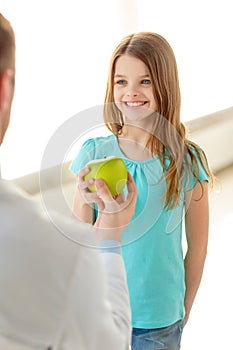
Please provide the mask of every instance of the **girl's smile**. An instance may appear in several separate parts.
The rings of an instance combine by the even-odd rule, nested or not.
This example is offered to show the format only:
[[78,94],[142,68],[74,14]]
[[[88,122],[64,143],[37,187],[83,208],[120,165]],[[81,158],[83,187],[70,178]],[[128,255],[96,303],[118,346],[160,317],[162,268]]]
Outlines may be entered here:
[[149,102],[146,101],[131,101],[133,102],[129,101],[125,101],[125,103],[123,100],[123,102],[126,106],[131,108],[135,108],[143,106]]

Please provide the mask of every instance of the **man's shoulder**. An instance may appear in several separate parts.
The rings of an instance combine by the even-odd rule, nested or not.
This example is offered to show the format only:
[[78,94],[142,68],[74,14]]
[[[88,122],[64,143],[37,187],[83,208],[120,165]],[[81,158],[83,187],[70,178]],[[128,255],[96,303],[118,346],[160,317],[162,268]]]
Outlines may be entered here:
[[8,232],[13,232],[16,227],[18,232],[24,232],[23,235],[26,236],[25,227],[27,232],[31,232],[30,235],[37,235],[43,239],[49,239],[49,236],[56,241],[60,241],[63,245],[65,241],[69,241],[71,245],[77,245],[92,247],[96,245],[93,232],[93,228],[91,225],[85,224],[71,216],[64,215],[50,207],[46,207],[46,205],[39,200],[28,194],[15,185],[10,181],[0,180],[0,217],[3,225]]

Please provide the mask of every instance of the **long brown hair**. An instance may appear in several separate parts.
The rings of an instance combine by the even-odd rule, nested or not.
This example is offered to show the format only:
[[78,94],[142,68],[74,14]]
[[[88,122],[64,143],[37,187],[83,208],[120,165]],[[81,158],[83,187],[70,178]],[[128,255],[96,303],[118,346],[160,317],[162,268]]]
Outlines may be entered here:
[[175,56],[171,47],[167,41],[161,36],[152,32],[142,32],[125,36],[114,51],[111,58],[105,99],[104,112],[104,120],[107,127],[111,132],[117,136],[121,134],[124,123],[123,116],[121,112],[114,103],[114,76],[117,59],[124,54],[130,55],[141,60],[147,67],[149,71],[152,83],[154,97],[157,108],[154,114],[154,124],[147,141],[146,147],[151,151],[152,155],[159,153],[162,165],[164,170],[166,182],[165,207],[169,209],[176,207],[179,202],[180,194],[184,185],[185,177],[185,164],[199,183],[199,170],[196,156],[198,157],[212,184],[213,176],[209,167],[205,153],[198,145],[188,140],[185,126],[180,120],[180,111],[181,101],[178,72]]

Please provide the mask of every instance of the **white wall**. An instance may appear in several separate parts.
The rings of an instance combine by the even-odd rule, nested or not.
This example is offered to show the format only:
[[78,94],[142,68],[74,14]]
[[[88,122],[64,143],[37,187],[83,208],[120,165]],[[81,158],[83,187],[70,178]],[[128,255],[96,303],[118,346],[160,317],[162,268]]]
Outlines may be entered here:
[[9,18],[16,32],[17,48],[17,64],[16,87],[11,124],[1,151],[1,160],[2,176],[10,179],[39,170],[43,153],[49,140],[61,124],[80,111],[103,103],[109,60],[112,51],[122,36],[133,31],[150,30],[158,32],[167,38],[174,50],[178,61],[182,94],[182,119],[187,120],[227,108],[232,106],[233,54],[231,47],[233,24],[231,19],[230,0],[215,1],[207,0],[198,0],[192,3],[182,0],[178,1],[166,0],[162,1],[148,0],[101,0],[97,1],[61,0],[42,0],[38,1],[24,0],[0,0],[0,11]]

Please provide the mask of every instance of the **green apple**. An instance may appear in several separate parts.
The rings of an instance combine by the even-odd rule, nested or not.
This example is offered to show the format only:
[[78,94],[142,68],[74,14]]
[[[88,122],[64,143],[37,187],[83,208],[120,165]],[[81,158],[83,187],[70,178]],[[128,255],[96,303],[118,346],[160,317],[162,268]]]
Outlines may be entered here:
[[[127,176],[127,171],[126,166],[124,162],[120,157],[110,156],[105,158],[91,161],[86,165],[89,167],[90,171],[84,178],[86,180],[93,178],[94,179],[101,179],[105,182],[113,196],[120,194],[124,188],[126,184],[128,175]],[[96,192],[96,188],[94,184],[88,187],[91,192]]]

